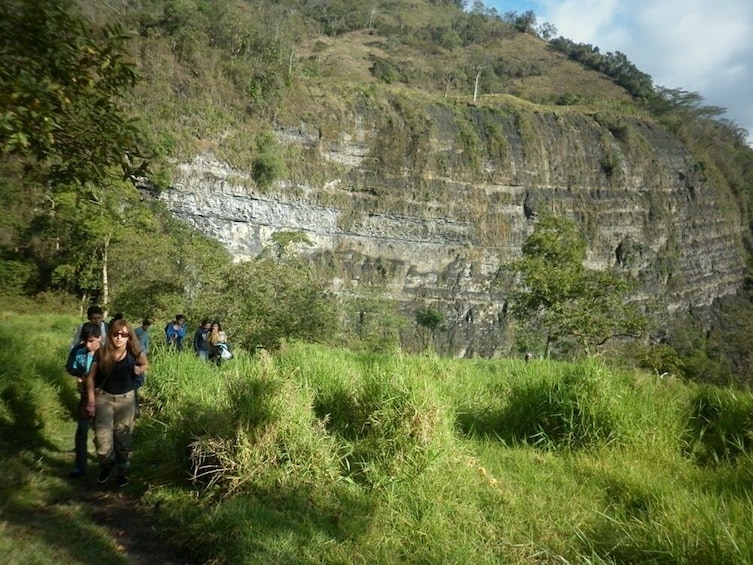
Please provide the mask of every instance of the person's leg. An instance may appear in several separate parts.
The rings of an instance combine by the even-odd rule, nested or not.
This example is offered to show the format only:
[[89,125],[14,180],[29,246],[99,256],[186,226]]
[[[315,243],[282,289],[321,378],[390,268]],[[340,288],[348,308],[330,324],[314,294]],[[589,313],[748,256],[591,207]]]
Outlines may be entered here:
[[100,468],[100,474],[97,480],[102,483],[106,482],[109,477],[113,467],[113,434],[114,408],[112,400],[113,396],[106,393],[98,393],[96,396],[96,407],[94,420],[95,434],[95,446]]
[[206,350],[198,350],[198,355],[201,360],[207,361],[208,359],[208,351]]
[[114,447],[115,463],[119,477],[125,477],[129,466],[129,457],[132,445],[132,432],[135,419],[136,406],[135,401],[135,390],[123,395],[118,395],[115,401],[114,416]]
[[90,422],[88,418],[79,417],[77,427],[75,434],[75,464],[74,471],[70,474],[78,476],[82,475],[87,471],[88,457],[88,435],[90,424]]

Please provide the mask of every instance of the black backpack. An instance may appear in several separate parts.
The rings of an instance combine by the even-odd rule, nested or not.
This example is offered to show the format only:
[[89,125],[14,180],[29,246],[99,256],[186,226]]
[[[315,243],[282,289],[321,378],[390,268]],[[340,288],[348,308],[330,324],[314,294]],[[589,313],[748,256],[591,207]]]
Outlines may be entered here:
[[136,358],[132,354],[128,353],[126,357],[126,361],[128,366],[129,371],[134,379],[134,388],[138,390],[144,384],[145,380],[145,374],[137,375],[135,374]]

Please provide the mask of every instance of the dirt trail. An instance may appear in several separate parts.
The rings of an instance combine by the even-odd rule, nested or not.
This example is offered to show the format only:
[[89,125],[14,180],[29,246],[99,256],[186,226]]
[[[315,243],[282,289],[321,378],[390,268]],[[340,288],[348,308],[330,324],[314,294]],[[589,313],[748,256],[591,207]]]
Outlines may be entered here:
[[110,532],[117,548],[128,562],[134,565],[202,565],[201,561],[173,549],[148,514],[147,510],[140,505],[133,492],[133,484],[118,490],[113,480],[103,485],[97,483],[95,476],[87,476],[77,480],[81,498],[90,508],[90,512],[97,525],[106,529]]

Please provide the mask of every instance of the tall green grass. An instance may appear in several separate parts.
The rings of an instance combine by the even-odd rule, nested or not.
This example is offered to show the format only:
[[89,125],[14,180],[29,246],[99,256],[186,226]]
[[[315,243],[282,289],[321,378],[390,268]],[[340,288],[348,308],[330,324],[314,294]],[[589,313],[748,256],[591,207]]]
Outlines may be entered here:
[[[353,352],[292,343],[278,353],[238,354],[218,368],[187,353],[177,354],[156,348],[142,395],[142,417],[137,421],[132,477],[143,493],[142,502],[171,541],[191,550],[199,559],[221,563],[746,563],[753,562],[751,393],[614,370],[595,360],[574,364],[504,360],[460,360]],[[21,507],[23,499],[33,497],[47,466],[60,464],[38,456],[71,439],[55,435],[75,399],[59,360],[67,345],[54,327],[71,323],[41,318],[10,318],[0,333],[3,369],[0,393],[3,458],[11,472],[4,477],[4,510]],[[0,547],[11,547],[17,529],[0,529]],[[20,323],[29,330],[20,337],[8,328]]]

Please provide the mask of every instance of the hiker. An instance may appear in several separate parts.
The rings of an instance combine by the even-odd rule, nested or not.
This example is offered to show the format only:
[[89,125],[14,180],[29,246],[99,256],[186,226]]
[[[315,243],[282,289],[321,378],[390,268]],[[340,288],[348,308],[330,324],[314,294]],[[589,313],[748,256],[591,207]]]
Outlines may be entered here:
[[132,441],[132,433],[136,412],[136,390],[139,380],[146,372],[148,368],[147,356],[142,350],[133,330],[126,320],[117,320],[113,324],[104,345],[97,353],[86,380],[87,396],[87,413],[94,418],[95,432],[95,445],[100,468],[98,483],[106,483],[115,467],[117,470],[117,485],[122,488],[128,484],[127,474]]
[[[232,354],[230,354],[227,342],[227,335],[223,330],[219,320],[214,320],[211,324],[211,330],[208,338],[209,346],[209,360],[219,367],[223,359],[227,359],[232,357]],[[227,353],[223,353],[224,349]]]
[[174,320],[169,323],[165,328],[165,332],[168,346],[174,347],[177,351],[182,351],[182,342],[186,335],[185,318],[182,314],[177,314]]
[[[98,305],[92,305],[87,310],[87,319],[89,323],[93,323],[99,325],[100,329],[100,339],[103,344],[107,334],[107,325],[103,320],[104,314],[102,308]],[[78,325],[74,333],[73,339],[69,347],[69,351],[80,344],[81,340],[81,333],[83,326],[88,322],[85,322]]]
[[142,350],[146,355],[148,352],[150,341],[150,336],[149,331],[151,323],[150,319],[144,319],[141,325],[133,330],[135,334],[139,340]]
[[86,474],[88,459],[88,434],[91,419],[87,411],[87,394],[85,380],[94,358],[95,353],[101,347],[101,328],[99,324],[89,322],[83,325],[80,331],[80,342],[69,353],[66,364],[66,371],[76,378],[77,389],[80,395],[77,411],[77,427],[74,438],[75,456],[74,468],[69,474],[69,478],[78,478]]
[[193,342],[193,348],[200,359],[207,360],[208,356],[209,344],[208,340],[211,330],[211,324],[210,320],[206,318],[202,320],[201,325],[195,332]]

